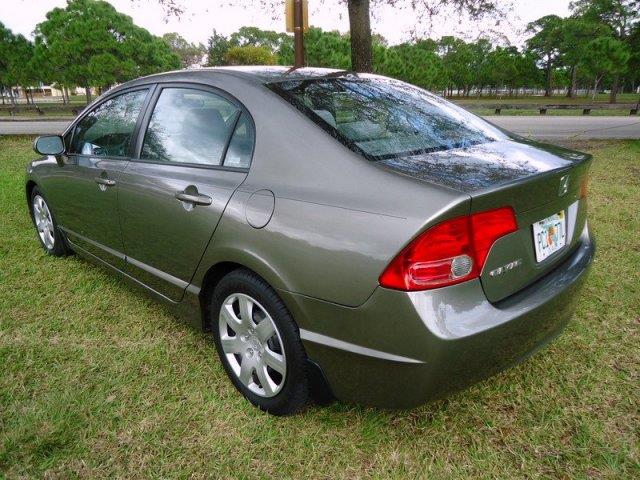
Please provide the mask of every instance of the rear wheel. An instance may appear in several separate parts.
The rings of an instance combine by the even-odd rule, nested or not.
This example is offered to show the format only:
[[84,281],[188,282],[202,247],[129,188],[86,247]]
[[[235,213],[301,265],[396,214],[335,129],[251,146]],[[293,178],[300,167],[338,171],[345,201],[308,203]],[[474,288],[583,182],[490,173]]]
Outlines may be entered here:
[[32,191],[30,208],[33,221],[41,244],[46,253],[56,256],[64,256],[70,254],[67,248],[62,235],[57,226],[55,219],[43,194],[36,186]]
[[307,404],[309,397],[309,389],[306,372],[306,356],[299,335],[298,329],[290,314],[274,290],[259,277],[246,270],[236,270],[223,278],[214,289],[211,304],[211,322],[214,340],[218,353],[226,371],[234,385],[249,401],[263,410],[276,415],[284,415],[296,412]]

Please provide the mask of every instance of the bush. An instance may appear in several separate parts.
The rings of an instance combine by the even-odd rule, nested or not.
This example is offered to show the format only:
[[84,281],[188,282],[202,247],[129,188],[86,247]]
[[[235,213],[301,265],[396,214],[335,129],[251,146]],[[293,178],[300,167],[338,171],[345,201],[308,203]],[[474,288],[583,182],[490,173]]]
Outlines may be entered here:
[[228,51],[225,56],[226,63],[229,65],[275,65],[277,62],[277,58],[270,50],[265,47],[259,46],[248,45],[244,46],[231,47]]

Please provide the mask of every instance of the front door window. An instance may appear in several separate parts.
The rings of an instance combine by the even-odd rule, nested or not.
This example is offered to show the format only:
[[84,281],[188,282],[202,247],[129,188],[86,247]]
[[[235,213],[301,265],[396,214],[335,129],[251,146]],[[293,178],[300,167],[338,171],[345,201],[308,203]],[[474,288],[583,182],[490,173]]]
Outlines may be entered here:
[[88,114],[75,126],[70,153],[90,156],[107,157],[130,157],[131,140],[137,120],[147,94],[147,89],[125,93],[113,98],[101,104],[94,110]]

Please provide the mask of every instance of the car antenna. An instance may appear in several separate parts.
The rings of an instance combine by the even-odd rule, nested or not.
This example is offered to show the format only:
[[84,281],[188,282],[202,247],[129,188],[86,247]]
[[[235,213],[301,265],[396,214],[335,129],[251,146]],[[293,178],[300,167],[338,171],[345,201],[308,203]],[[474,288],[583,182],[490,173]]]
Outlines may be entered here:
[[298,66],[294,66],[286,70],[282,75],[282,77],[284,77],[288,75],[298,69],[304,67]]

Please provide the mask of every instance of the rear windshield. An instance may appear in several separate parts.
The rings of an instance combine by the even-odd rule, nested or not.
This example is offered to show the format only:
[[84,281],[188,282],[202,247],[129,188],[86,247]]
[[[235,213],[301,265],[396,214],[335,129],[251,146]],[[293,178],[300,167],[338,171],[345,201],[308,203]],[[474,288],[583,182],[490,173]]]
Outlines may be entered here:
[[375,76],[349,77],[296,80],[272,83],[270,87],[350,148],[372,160],[380,160],[403,156],[460,148],[500,139],[506,137],[500,131],[470,113],[418,88],[402,82]]

